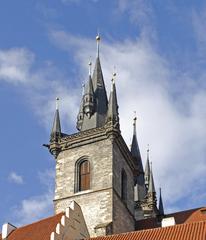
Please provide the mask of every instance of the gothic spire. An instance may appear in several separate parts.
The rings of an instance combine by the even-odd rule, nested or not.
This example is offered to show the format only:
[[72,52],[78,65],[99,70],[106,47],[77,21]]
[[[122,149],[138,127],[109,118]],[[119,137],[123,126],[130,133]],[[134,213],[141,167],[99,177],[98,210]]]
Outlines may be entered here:
[[98,98],[97,111],[98,112],[101,114],[106,113],[107,109],[107,105],[108,103],[106,91],[104,82],[103,75],[100,62],[99,51],[100,40],[100,36],[99,35],[96,37],[97,43],[97,56],[94,69],[92,80],[93,80],[93,85],[96,98]]
[[164,214],[164,208],[162,199],[161,188],[160,189],[159,202],[159,213],[162,217]]
[[85,87],[83,99],[83,110],[86,115],[86,117],[87,115],[89,119],[94,112],[94,93],[92,80],[91,75],[91,62],[89,62],[89,78],[87,83]]
[[142,162],[142,161],[139,148],[137,139],[136,130],[136,124],[137,116],[136,118],[136,113],[135,111],[135,116],[133,120],[133,135],[131,149],[131,153],[134,158],[135,158],[137,166],[138,166],[138,169],[140,173],[144,173]]
[[111,89],[109,100],[108,107],[107,118],[107,122],[112,121],[114,125],[116,122],[119,126],[119,120],[118,107],[116,91],[115,81],[116,73],[113,73]]
[[[81,126],[78,130],[83,131],[88,129],[100,127],[104,125],[106,120],[107,113],[108,107],[108,103],[106,91],[100,62],[99,53],[100,36],[99,35],[96,37],[97,45],[97,56],[94,69],[92,79],[90,74],[88,83],[85,89],[83,108],[83,120]],[[85,104],[85,103],[86,99],[90,101]],[[90,100],[89,100],[88,96],[90,96]],[[78,120],[77,122],[77,127],[78,125]],[[87,96],[86,98],[86,94],[87,92]]]
[[59,98],[56,98],[56,109],[54,119],[53,125],[50,137],[50,141],[56,141],[59,140],[57,139],[61,137],[61,127],[59,113],[58,104]]
[[82,98],[81,100],[79,112],[77,116],[77,123],[76,128],[80,131],[82,127],[84,115],[83,109],[83,105],[84,99],[83,100],[84,94],[85,85],[83,82],[82,87]]
[[145,169],[145,176],[144,174],[145,179],[145,183],[147,190],[149,188],[150,174],[150,170],[149,155],[149,147],[148,145],[147,153],[147,157]]
[[151,164],[150,172],[149,185],[148,189],[148,193],[152,193],[155,194],[156,193],[155,188],[154,182],[152,169],[152,165]]

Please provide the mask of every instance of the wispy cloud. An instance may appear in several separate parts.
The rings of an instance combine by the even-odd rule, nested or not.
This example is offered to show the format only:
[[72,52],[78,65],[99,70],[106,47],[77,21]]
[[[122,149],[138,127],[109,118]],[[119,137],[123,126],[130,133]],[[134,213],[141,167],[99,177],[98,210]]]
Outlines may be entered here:
[[12,182],[16,184],[23,184],[24,182],[23,178],[20,174],[19,176],[16,172],[11,172],[8,177],[8,179],[11,183]]
[[28,72],[34,59],[34,55],[29,51],[23,48],[12,48],[14,49],[4,50],[0,50],[0,80],[1,80],[17,84],[18,83],[26,83],[30,81],[30,78],[28,78]]
[[44,185],[46,190],[41,195],[35,196],[30,197],[22,200],[19,204],[11,208],[11,210],[12,214],[10,218],[12,222],[15,226],[22,226],[20,225],[28,224],[53,214],[53,201],[52,203],[54,188],[54,171],[49,169],[39,173],[39,179],[40,183]]
[[[4,81],[15,86],[20,87],[20,90],[26,97],[28,105],[32,105],[34,112],[39,118],[40,122],[44,124],[47,129],[51,128],[55,106],[55,99],[57,95],[60,99],[65,99],[60,104],[62,118],[68,119],[68,123],[72,121],[69,121],[71,114],[78,111],[75,106],[79,100],[77,97],[80,91],[79,89],[70,89],[63,84],[66,80],[66,77],[54,66],[52,62],[48,62],[42,63],[42,67],[36,67],[35,54],[29,50],[24,48],[12,48],[14,49],[0,50],[0,82]],[[67,79],[67,81],[71,81],[71,79]]]
[[154,38],[155,36],[155,26],[154,28],[155,22],[155,14],[154,14],[152,6],[151,1],[145,0],[129,0],[131,1],[123,0],[117,0],[117,8],[114,12],[121,14],[126,14],[129,18],[132,24],[134,24],[139,27],[142,37],[145,36],[143,37],[149,38],[147,37]]

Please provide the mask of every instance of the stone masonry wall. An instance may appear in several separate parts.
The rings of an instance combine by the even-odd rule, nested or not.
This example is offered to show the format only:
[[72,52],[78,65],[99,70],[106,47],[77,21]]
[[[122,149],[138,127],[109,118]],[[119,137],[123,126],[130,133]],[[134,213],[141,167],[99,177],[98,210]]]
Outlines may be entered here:
[[[91,236],[95,236],[94,227],[99,224],[110,222],[112,221],[112,150],[112,145],[109,139],[103,140],[84,145],[74,148],[63,151],[58,156],[56,164],[56,177],[55,200],[54,198],[55,206],[55,212],[57,213],[65,210],[68,206],[71,200],[75,200],[81,207]],[[83,191],[75,193],[74,189],[75,179],[75,164],[77,160],[84,156],[86,156],[90,162],[91,174],[91,179],[90,190]]]
[[85,220],[90,236],[96,237],[96,233],[94,228],[99,224],[110,222],[112,222],[112,190],[108,189],[109,190],[105,190],[96,192],[88,191],[88,193],[84,193],[76,195],[66,199],[59,200],[55,202],[55,206],[56,212],[60,212],[63,208],[65,210],[70,204],[73,199],[80,205],[84,216]]

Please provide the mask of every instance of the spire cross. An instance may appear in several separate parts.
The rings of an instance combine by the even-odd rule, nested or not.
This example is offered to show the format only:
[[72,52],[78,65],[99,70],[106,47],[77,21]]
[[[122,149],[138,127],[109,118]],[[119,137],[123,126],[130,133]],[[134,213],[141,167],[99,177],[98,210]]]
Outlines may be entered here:
[[113,84],[115,83],[115,79],[117,74],[116,73],[115,71],[112,76],[112,80],[111,80]]
[[96,37],[97,45],[97,57],[99,57],[99,47],[100,41],[100,37],[99,32]]
[[112,76],[111,82],[112,82],[111,88],[111,92],[113,92],[114,88],[115,81],[116,73],[114,72]]
[[150,149],[149,148],[149,143],[147,146],[147,153],[149,154]]
[[137,117],[136,112],[135,110],[134,113],[134,117],[133,121],[134,119],[134,124],[136,124]]
[[89,66],[89,74],[91,77],[91,72],[92,62],[90,60],[88,64]]
[[56,97],[56,110],[60,109],[59,108],[59,99],[60,98]]

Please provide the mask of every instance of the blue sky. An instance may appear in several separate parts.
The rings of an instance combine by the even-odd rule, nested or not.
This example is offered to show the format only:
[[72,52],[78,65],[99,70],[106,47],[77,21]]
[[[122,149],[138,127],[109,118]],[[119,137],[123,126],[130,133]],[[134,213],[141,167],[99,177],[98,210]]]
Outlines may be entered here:
[[117,88],[119,102],[122,134],[129,146],[131,139],[133,110],[138,112],[138,139],[143,160],[145,161],[147,144],[150,144],[156,187],[162,186],[165,206],[167,212],[206,205],[205,181],[206,161],[206,80],[206,5],[204,1],[180,0],[169,1],[117,0],[62,0],[20,1],[2,0],[0,4],[0,64],[1,148],[0,186],[1,190],[0,223],[9,222],[20,225],[28,223],[53,213],[52,201],[55,161],[41,144],[48,143],[55,107],[55,97],[59,96],[63,132],[71,133],[75,131],[75,124],[81,92],[81,85],[87,79],[89,58],[94,62],[96,47],[95,38],[98,28],[102,37],[100,49],[102,66],[107,87],[109,90],[111,76],[115,65],[117,73]]

